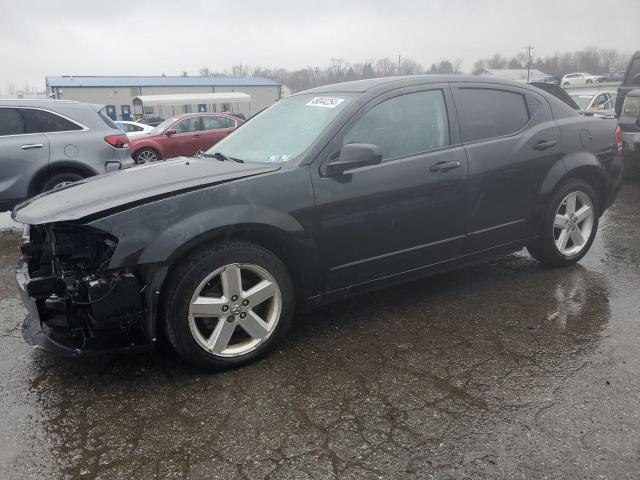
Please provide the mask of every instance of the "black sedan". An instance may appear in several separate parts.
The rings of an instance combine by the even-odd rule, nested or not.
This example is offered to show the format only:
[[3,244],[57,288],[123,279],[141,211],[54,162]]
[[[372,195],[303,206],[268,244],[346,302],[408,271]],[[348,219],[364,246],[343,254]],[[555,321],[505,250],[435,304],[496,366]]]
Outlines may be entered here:
[[28,225],[17,275],[29,313],[22,331],[31,344],[71,356],[152,348],[161,331],[180,354],[204,369],[242,365],[267,353],[285,334],[296,310],[456,267],[488,257],[507,254],[526,246],[533,256],[547,265],[564,266],[577,262],[588,252],[597,230],[600,216],[612,204],[620,187],[622,169],[611,121],[583,116],[557,98],[531,85],[461,76],[414,76],[366,80],[323,87],[286,98],[259,114],[199,158],[182,158],[89,179],[28,201],[15,209],[13,219]]

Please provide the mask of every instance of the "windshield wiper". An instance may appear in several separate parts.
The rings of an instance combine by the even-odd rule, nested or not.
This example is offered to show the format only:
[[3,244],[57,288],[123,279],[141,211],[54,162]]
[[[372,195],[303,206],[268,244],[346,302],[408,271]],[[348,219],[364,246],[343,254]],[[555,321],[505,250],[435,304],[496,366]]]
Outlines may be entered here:
[[214,158],[221,161],[229,160],[232,161],[239,163],[244,163],[244,160],[229,157],[225,155],[220,152],[216,152],[212,154],[205,153],[204,152],[203,157]]

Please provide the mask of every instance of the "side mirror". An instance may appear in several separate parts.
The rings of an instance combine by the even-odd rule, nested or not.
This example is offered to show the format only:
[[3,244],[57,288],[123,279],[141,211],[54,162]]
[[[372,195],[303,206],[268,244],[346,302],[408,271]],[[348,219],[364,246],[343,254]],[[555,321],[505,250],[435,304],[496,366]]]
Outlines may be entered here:
[[382,160],[382,154],[378,146],[371,144],[354,143],[345,145],[341,149],[339,158],[329,163],[326,167],[326,174],[330,177],[338,177],[343,175],[349,170],[361,167],[379,164]]
[[174,129],[168,129],[170,130],[166,130],[164,133],[165,136],[169,137],[176,134],[178,132]]
[[632,80],[632,84],[636,85],[640,85],[640,73],[639,73],[635,75],[634,76]]

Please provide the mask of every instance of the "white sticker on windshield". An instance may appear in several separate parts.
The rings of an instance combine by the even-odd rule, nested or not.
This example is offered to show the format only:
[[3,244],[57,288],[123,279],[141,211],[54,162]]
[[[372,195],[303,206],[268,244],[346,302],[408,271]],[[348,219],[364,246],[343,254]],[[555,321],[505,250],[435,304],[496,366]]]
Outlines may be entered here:
[[328,108],[334,108],[344,101],[344,98],[330,97],[315,97],[305,105],[308,106]]

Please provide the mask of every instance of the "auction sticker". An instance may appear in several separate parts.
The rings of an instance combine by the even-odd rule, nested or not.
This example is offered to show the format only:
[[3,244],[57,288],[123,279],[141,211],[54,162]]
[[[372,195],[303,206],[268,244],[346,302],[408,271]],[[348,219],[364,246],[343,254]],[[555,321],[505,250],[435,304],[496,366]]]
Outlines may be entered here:
[[315,97],[305,105],[307,106],[329,108],[334,108],[344,101],[344,98],[328,97]]

